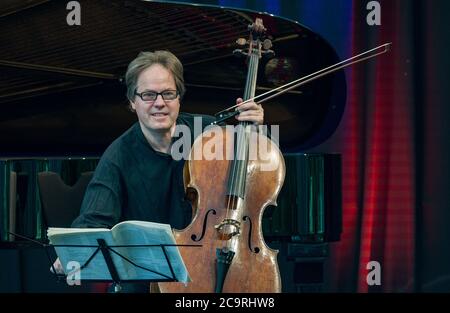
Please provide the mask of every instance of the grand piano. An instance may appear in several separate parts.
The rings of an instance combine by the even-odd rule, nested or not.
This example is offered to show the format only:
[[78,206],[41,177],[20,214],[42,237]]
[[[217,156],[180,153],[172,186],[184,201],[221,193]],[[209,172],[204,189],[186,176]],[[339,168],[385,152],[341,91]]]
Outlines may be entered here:
[[[68,10],[64,1],[33,0],[25,1],[5,0],[0,5],[0,104],[1,108],[0,123],[1,192],[2,242],[11,239],[4,231],[10,227],[10,203],[16,203],[22,219],[15,221],[16,229],[29,236],[39,239],[45,237],[35,177],[39,171],[65,169],[66,178],[73,183],[86,161],[95,169],[95,162],[110,143],[136,121],[135,115],[128,110],[123,78],[127,65],[140,51],[169,50],[179,57],[185,67],[185,79],[187,90],[181,109],[193,113],[214,114],[234,104],[236,98],[242,96],[246,78],[246,59],[233,56],[233,50],[239,48],[235,39],[248,36],[248,26],[257,17],[262,18],[275,53],[274,57],[261,59],[258,77],[257,95],[340,61],[335,51],[323,38],[298,22],[261,12],[213,6],[131,0],[80,0],[81,14],[81,25],[69,25],[67,21]],[[339,240],[341,231],[340,156],[331,154],[308,154],[303,152],[320,144],[334,133],[343,114],[346,98],[346,84],[344,72],[338,71],[264,103],[266,124],[280,126],[280,146],[286,158],[287,176],[276,208],[268,208],[263,222],[266,237],[275,242],[284,241],[306,243],[321,243]],[[13,170],[26,177],[20,186],[15,186],[16,194],[11,194],[9,175]]]

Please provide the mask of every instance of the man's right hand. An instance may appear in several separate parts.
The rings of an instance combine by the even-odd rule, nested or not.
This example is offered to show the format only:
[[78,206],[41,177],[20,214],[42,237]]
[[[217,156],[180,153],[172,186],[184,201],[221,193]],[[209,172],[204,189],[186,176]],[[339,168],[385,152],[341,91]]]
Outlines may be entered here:
[[53,267],[50,267],[50,271],[53,273],[54,273],[53,268],[55,269],[57,275],[58,274],[65,274],[64,271],[63,267],[58,257],[54,263],[53,262]]

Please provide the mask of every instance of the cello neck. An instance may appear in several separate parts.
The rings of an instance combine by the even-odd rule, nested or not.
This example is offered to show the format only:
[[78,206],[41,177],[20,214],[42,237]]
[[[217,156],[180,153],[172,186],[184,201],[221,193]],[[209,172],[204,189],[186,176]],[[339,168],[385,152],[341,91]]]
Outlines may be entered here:
[[248,62],[249,63],[248,67],[248,71],[247,75],[245,88],[244,95],[243,97],[244,101],[255,97],[257,76],[259,61],[259,54],[257,50],[253,49],[252,53],[249,55]]
[[[247,169],[249,149],[249,128],[250,122],[245,121],[241,121],[236,128],[234,139],[234,157],[230,167],[228,183],[228,195],[244,199],[247,173]],[[244,101],[253,98],[255,95],[259,60],[261,56],[261,47],[262,45],[258,34],[266,29],[262,24],[262,20],[257,19],[252,27],[252,32],[249,39],[248,60],[248,69],[244,94],[243,97]],[[255,33],[256,39],[253,38]]]

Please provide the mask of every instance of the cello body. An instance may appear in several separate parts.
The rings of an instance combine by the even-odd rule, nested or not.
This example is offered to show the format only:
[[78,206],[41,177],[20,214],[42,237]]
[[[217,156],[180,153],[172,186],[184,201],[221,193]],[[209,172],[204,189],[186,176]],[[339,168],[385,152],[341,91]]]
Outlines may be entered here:
[[[185,164],[185,182],[187,190],[194,191],[196,195],[193,205],[195,213],[191,224],[183,230],[173,232],[178,245],[200,244],[202,247],[179,247],[192,281],[186,284],[172,282],[159,284],[161,292],[253,292],[258,293],[281,292],[281,281],[277,261],[277,251],[268,247],[264,241],[261,226],[261,222],[264,210],[268,205],[276,205],[276,198],[283,184],[285,173],[284,159],[276,144],[263,134],[253,132],[249,141],[250,151],[258,150],[256,159],[249,158],[245,171],[245,192],[242,198],[230,196],[226,181],[233,180],[233,173],[230,169],[234,163],[225,157],[233,153],[235,133],[232,128],[217,126],[206,131],[195,140],[188,159]],[[218,263],[222,262],[217,256],[218,249],[228,245],[235,253],[223,278],[218,277]],[[239,234],[230,237],[226,229],[218,226],[225,220],[232,218],[239,223]],[[203,157],[199,160],[195,159],[195,152],[208,150],[212,146],[217,159],[207,160]],[[230,202],[234,204],[230,210]],[[216,150],[222,150],[219,154]]]

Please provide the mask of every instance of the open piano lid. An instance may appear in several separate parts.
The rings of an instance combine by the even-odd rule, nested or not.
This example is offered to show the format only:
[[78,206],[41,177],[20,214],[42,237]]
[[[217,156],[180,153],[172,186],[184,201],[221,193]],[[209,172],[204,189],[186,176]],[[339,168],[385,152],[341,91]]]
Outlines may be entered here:
[[[245,59],[234,57],[232,51],[237,48],[236,38],[248,36],[247,26],[257,17],[261,17],[273,43],[274,59],[260,61],[257,94],[338,62],[338,58],[334,50],[324,39],[299,23],[265,13],[211,6],[129,0],[125,1],[78,1],[81,5],[81,26],[69,26],[66,21],[67,13],[66,2],[34,0],[21,4],[12,0],[0,3],[0,40],[2,48],[0,52],[0,143],[2,156],[29,156],[100,155],[106,147],[136,120],[135,115],[128,111],[124,85],[122,79],[128,64],[140,51],[169,50],[179,57],[185,67],[186,94],[180,110],[194,113],[213,114],[234,104],[236,98],[243,94],[246,74]],[[280,124],[280,144],[284,151],[305,149],[321,143],[335,131],[343,113],[346,97],[345,72],[339,71],[272,100],[264,104],[266,124]]]

